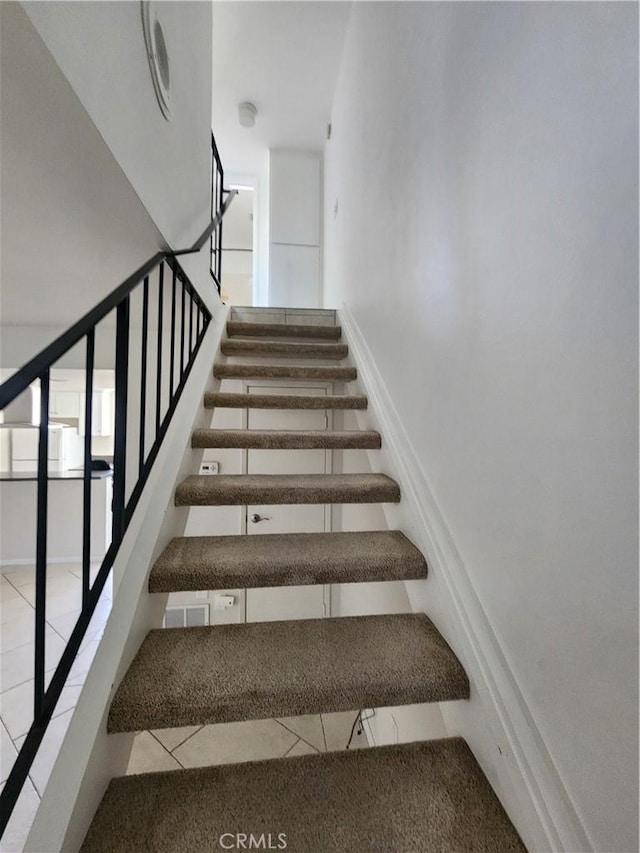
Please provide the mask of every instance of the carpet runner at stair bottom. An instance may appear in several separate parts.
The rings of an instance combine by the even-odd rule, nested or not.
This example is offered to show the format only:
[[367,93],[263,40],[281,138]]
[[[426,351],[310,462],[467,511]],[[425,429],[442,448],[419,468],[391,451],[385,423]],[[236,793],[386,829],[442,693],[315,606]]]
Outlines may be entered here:
[[111,782],[86,837],[81,853],[130,853],[134,850],[152,850],[156,853],[200,853],[224,849],[219,842],[224,835],[226,844],[239,834],[271,834],[275,842],[281,832],[291,853],[504,853],[527,853],[525,848],[465,742],[456,738],[344,752],[327,753],[248,763],[124,777]]

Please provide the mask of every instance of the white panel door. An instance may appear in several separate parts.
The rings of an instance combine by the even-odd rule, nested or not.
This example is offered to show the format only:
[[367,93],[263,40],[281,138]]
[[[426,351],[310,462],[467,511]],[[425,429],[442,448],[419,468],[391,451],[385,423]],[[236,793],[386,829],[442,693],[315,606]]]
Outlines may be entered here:
[[[329,615],[329,587],[315,586],[300,586],[246,590],[246,621],[267,621],[287,619],[320,618]],[[328,528],[329,506],[313,505],[251,505],[247,507],[247,535],[301,532],[322,532]],[[287,474],[324,473],[328,471],[329,457],[325,450],[249,450],[247,457],[247,473],[252,474]],[[326,410],[254,410],[248,409],[248,429],[308,429],[323,430],[327,428]],[[327,389],[315,387],[308,388],[290,387],[276,388],[270,387],[269,393],[292,395],[299,394],[325,394]],[[264,393],[266,389],[260,386],[249,386],[248,393]]]

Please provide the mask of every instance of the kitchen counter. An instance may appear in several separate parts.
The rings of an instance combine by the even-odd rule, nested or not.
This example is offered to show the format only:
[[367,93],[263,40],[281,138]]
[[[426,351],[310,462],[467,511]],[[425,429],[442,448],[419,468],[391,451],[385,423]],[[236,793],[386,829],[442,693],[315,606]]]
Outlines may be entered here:
[[[29,472],[0,472],[0,481],[37,481],[38,477],[35,471]],[[74,469],[61,472],[49,472],[48,476],[48,480],[84,480],[83,469]],[[96,480],[114,476],[112,471],[97,471],[92,471],[91,479]]]

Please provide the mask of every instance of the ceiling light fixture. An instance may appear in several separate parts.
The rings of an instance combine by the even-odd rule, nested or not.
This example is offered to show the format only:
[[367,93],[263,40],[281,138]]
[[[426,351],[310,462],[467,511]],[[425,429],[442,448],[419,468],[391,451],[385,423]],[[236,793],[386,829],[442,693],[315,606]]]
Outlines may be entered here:
[[239,104],[238,111],[239,122],[242,127],[249,128],[254,127],[257,114],[257,110],[254,104],[250,102],[244,102]]

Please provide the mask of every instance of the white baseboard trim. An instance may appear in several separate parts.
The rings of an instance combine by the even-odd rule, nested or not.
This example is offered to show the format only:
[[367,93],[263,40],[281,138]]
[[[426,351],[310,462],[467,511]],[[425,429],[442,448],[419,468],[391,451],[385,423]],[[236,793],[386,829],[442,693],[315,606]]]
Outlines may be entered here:
[[452,633],[447,638],[463,662],[471,681],[475,713],[485,714],[483,734],[496,740],[494,754],[502,757],[491,768],[485,765],[482,754],[476,756],[495,787],[530,849],[587,853],[594,850],[594,846],[544,741],[469,576],[410,441],[360,328],[347,306],[343,305],[339,313],[339,322],[352,359],[358,370],[358,381],[369,400],[369,409],[359,416],[365,422],[372,418],[383,437],[383,454],[401,487],[403,515],[409,519],[406,532],[424,552],[432,574],[441,589]]

